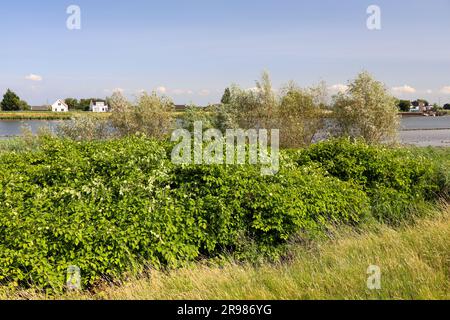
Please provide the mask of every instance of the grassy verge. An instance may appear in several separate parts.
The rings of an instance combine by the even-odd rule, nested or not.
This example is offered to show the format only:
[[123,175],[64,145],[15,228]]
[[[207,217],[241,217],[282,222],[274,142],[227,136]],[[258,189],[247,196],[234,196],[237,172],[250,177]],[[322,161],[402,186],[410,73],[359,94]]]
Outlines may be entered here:
[[[433,213],[434,217],[422,220],[413,225],[395,229],[384,226],[376,226],[361,232],[340,230],[332,239],[320,241],[309,246],[293,245],[291,258],[287,261],[277,264],[267,264],[257,267],[247,264],[239,264],[229,263],[221,267],[213,267],[202,264],[169,272],[153,271],[151,276],[129,281],[119,286],[105,285],[93,293],[75,294],[52,297],[62,299],[202,299],[394,299],[450,299],[450,208],[447,204],[440,212]],[[382,276],[381,281],[382,289],[373,291],[367,289],[367,269],[369,265],[376,265],[381,268]],[[29,292],[9,293],[0,291],[0,298],[17,299],[46,299],[44,295]]]
[[100,113],[78,112],[74,112],[60,113],[48,111],[37,112],[29,111],[23,111],[21,112],[0,112],[0,120],[68,120],[75,117],[82,115],[90,115],[94,117],[101,118],[107,118],[111,115],[108,113]]

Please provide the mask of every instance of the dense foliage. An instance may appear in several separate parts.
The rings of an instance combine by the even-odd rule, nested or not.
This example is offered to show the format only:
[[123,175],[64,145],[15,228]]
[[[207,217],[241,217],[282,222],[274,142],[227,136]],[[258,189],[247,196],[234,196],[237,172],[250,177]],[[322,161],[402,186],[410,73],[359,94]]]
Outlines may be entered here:
[[284,245],[300,234],[322,232],[337,224],[358,225],[371,217],[371,213],[381,220],[389,222],[401,218],[377,209],[380,201],[390,204],[394,201],[410,203],[418,199],[431,199],[442,194],[448,186],[448,179],[442,177],[443,168],[425,166],[425,158],[411,152],[368,146],[361,142],[353,143],[348,140],[321,143],[303,151],[285,152],[280,171],[276,176],[262,176],[257,166],[225,166],[173,165],[170,160],[171,144],[136,136],[117,140],[82,142],[49,138],[35,151],[0,153],[0,282],[12,286],[33,286],[62,290],[68,266],[75,265],[81,268],[84,287],[90,287],[102,279],[116,279],[129,272],[141,271],[147,267],[172,267],[204,257],[215,257],[228,253],[235,254],[237,258],[247,259],[259,255],[275,258],[282,254]]
[[312,88],[301,88],[293,82],[286,85],[279,91],[274,89],[268,73],[264,71],[260,81],[256,81],[256,87],[251,89],[243,89],[235,85],[226,89],[220,105],[213,111],[216,119],[216,127],[224,131],[231,128],[251,129],[255,128],[280,129],[280,145],[285,148],[291,148],[309,145],[313,139],[323,128],[326,115],[324,111],[325,103],[326,87],[324,83]]
[[27,102],[24,101],[20,99],[18,95],[9,89],[8,88],[6,92],[3,96],[3,100],[0,103],[1,110],[4,111],[13,111],[26,110],[30,110],[30,107]]
[[333,115],[336,122],[339,136],[347,136],[355,138],[363,138],[369,143],[379,143],[395,137],[399,127],[398,109],[396,105],[396,99],[391,95],[384,84],[376,80],[368,72],[363,72],[356,77],[356,79],[349,83],[349,87],[347,91],[343,93],[339,93],[334,99],[333,109],[334,113]]
[[353,142],[349,139],[342,139],[315,144],[305,150],[300,152],[297,161],[299,165],[314,163],[330,175],[345,181],[350,181],[360,185],[371,199],[373,215],[384,222],[398,222],[407,217],[410,207],[420,201],[426,201],[448,196],[448,169],[450,165],[450,156],[447,152],[441,160],[437,156],[431,157],[427,153],[402,148],[398,149],[385,147],[368,145],[361,141]]

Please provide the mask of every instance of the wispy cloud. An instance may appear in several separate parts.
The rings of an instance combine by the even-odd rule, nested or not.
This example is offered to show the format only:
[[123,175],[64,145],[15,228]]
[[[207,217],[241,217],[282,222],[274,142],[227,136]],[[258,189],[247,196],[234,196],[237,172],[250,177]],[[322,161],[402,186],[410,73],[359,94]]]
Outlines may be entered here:
[[394,93],[401,94],[409,94],[416,93],[417,91],[416,89],[408,85],[404,85],[404,86],[397,87],[393,87],[392,90]]
[[450,86],[445,86],[439,91],[442,93],[448,95],[446,94],[450,95]]
[[26,80],[35,81],[37,81],[38,82],[43,80],[43,77],[39,75],[34,74],[30,74],[25,77]]
[[115,88],[111,90],[112,89],[103,89],[104,93],[108,94],[117,93],[123,94],[125,91],[125,89],[118,87],[119,88]]
[[161,94],[166,94],[167,92],[167,88],[163,86],[159,86],[156,90],[156,92],[160,93]]
[[334,85],[333,85],[328,88],[332,94],[343,93],[347,91],[349,87],[347,85],[343,84],[336,84]]
[[172,94],[177,95],[192,95],[194,92],[192,90],[188,89],[175,89],[171,91]]
[[201,90],[200,90],[198,94],[201,96],[206,96],[210,95],[211,92],[209,90],[205,89]]
[[246,91],[253,92],[257,93],[258,92],[261,90],[257,87],[250,87],[252,88],[247,88]]

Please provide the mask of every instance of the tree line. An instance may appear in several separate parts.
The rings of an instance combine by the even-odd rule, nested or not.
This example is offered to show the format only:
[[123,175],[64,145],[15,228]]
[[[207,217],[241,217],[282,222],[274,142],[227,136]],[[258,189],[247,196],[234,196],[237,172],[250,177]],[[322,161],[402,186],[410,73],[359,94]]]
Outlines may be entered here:
[[[30,105],[25,101],[20,98],[13,90],[7,89],[6,93],[3,95],[3,99],[0,103],[1,109],[3,111],[30,111],[31,109]],[[91,101],[98,102],[106,102],[107,104],[107,99],[94,98],[82,99],[71,98],[67,98],[63,101],[68,105],[70,111],[89,111]]]
[[333,96],[329,94],[327,86],[324,82],[312,87],[304,88],[291,81],[278,91],[274,89],[268,74],[264,73],[253,89],[246,89],[233,85],[226,89],[220,104],[210,106],[206,108],[190,105],[182,115],[174,113],[174,105],[170,98],[156,93],[144,93],[134,101],[130,101],[119,92],[114,93],[108,100],[112,113],[109,119],[92,121],[89,117],[79,118],[75,121],[64,123],[59,133],[63,136],[79,140],[91,140],[140,134],[161,139],[170,138],[171,132],[176,128],[192,129],[196,121],[202,121],[203,129],[216,128],[224,132],[228,129],[280,129],[280,146],[284,148],[295,148],[310,145],[319,137],[345,136],[355,138],[363,138],[369,143],[377,143],[395,138],[398,131],[400,122],[398,100],[390,94],[386,86],[366,72],[362,72],[349,82],[348,89]]
[[[422,104],[422,105],[427,106],[431,106],[431,105],[427,100],[423,99],[418,99],[413,101],[409,100],[398,100],[397,102],[397,106],[400,112],[410,112],[412,108],[413,107],[417,108],[418,107]],[[444,110],[450,110],[450,103],[444,104],[443,106],[439,106],[439,105],[435,103],[432,105],[433,111]]]

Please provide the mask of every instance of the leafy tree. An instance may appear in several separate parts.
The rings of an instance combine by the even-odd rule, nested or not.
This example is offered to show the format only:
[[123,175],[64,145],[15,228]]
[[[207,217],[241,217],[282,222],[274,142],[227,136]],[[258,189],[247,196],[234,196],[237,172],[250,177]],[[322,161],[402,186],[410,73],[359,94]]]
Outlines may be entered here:
[[84,111],[89,111],[91,101],[96,102],[105,102],[106,104],[106,100],[104,99],[94,98],[91,98],[87,99],[80,99],[78,104],[78,108],[76,109]]
[[78,108],[80,109],[78,110],[88,111],[90,106],[91,99],[80,99]]
[[324,109],[326,106],[323,99],[324,93],[321,83],[316,87],[305,89],[299,87],[292,83],[283,89],[278,113],[280,132],[280,143],[283,147],[294,148],[311,144],[315,136],[324,125]]
[[231,93],[230,88],[226,88],[221,100],[221,103],[224,104],[229,104],[230,102],[231,97]]
[[205,130],[215,128],[215,123],[216,121],[213,113],[207,111],[205,108],[193,105],[189,105],[186,109],[181,118],[182,122],[182,128],[186,129],[191,132],[195,131],[194,130],[194,123],[198,121],[202,122],[203,129]]
[[1,109],[4,111],[19,111],[24,106],[20,99],[18,95],[9,89],[8,88],[5,94],[4,93],[3,99],[1,103]]
[[450,103],[448,103],[444,105],[443,108],[445,110],[450,110]]
[[278,108],[277,103],[277,98],[273,91],[270,78],[267,72],[264,72],[260,81],[256,82],[256,88],[248,90],[242,89],[236,86],[232,86],[230,90],[230,97],[228,107],[226,104],[223,110],[230,114],[227,115],[228,121],[227,128],[236,128],[251,129],[264,128],[269,129],[278,127],[273,125],[277,123],[275,115]]
[[221,104],[216,111],[217,127],[222,130],[234,128],[251,129],[263,128],[268,130],[275,129],[280,129],[280,146],[288,148],[298,147],[310,144],[314,136],[323,126],[323,109],[326,105],[326,93],[322,85],[313,88],[303,89],[292,83],[287,86],[277,94],[273,88],[269,75],[265,71],[254,89],[245,90],[233,85],[229,90],[228,104]]
[[443,108],[441,107],[436,103],[434,103],[432,109],[432,111],[437,112],[441,111]]
[[411,101],[409,100],[400,100],[397,105],[400,111],[405,112],[409,112],[411,109]]
[[69,108],[69,110],[76,110],[80,108],[80,105],[77,99],[73,98],[66,98],[65,101]]
[[112,115],[110,119],[113,126],[121,136],[126,136],[136,134],[144,134],[151,137],[159,138],[163,138],[169,135],[170,130],[174,128],[174,120],[173,116],[174,106],[173,102],[165,96],[158,96],[154,91],[151,95],[145,92],[139,97],[136,105],[132,105],[120,92],[115,92],[109,100],[111,105]]
[[430,105],[428,101],[423,99],[419,99],[414,101],[413,100],[412,104],[414,107],[418,107],[422,102],[425,106],[429,106]]
[[399,125],[399,120],[398,111],[395,98],[389,94],[387,89],[381,82],[377,81],[367,72],[362,72],[349,86],[349,90],[345,93],[338,94],[335,98],[334,109],[334,113],[337,126],[337,134],[354,138],[361,137],[370,143],[378,143],[388,138],[392,138],[396,135]]
[[20,110],[27,111],[31,110],[31,108],[29,104],[25,101],[24,100],[20,100]]

